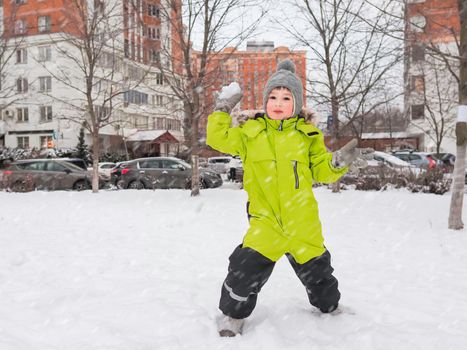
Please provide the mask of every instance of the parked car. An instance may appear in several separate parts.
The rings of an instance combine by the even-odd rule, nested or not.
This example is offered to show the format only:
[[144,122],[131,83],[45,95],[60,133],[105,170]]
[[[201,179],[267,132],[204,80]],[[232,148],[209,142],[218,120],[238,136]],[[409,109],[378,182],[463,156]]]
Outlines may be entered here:
[[[83,190],[91,188],[92,174],[65,160],[57,159],[36,159],[15,161],[6,168],[3,173],[3,181],[4,187],[16,192],[23,192],[35,190]],[[99,187],[105,186],[105,178],[99,178]]]
[[376,166],[381,165],[381,163],[385,164],[392,168],[399,169],[402,171],[411,170],[413,170],[414,166],[413,166],[408,162],[401,159],[393,155],[380,151],[375,151],[374,154],[374,160],[370,160],[369,162],[369,166]]
[[117,162],[114,168],[111,169],[110,174],[111,178],[110,179],[110,183],[113,185],[118,187],[119,181],[120,183],[122,169],[125,167],[128,162],[129,161],[126,161],[122,162]]
[[450,173],[453,171],[456,157],[451,153],[431,153],[432,156],[440,161],[441,161],[441,168],[442,166],[444,172],[446,173]]
[[[146,189],[161,188],[179,188],[186,189],[191,188],[192,169],[191,165],[180,159],[173,157],[152,157],[148,158],[142,158],[127,162],[122,168],[120,179],[117,186],[121,188],[139,189],[148,188]],[[222,180],[219,174],[209,170],[200,168],[200,182],[201,188],[214,188],[222,185]]]
[[430,169],[434,168],[443,164],[438,159],[434,158],[431,154],[426,152],[404,151],[397,151],[392,153],[393,155],[419,168]]
[[0,189],[1,191],[4,187],[3,176],[4,171],[14,160],[10,158],[5,158],[7,159],[0,159]]
[[208,158],[207,168],[220,174],[227,174],[230,168],[230,166],[228,165],[232,158],[231,156],[218,156],[216,157],[212,157]]
[[[116,163],[110,162],[102,162],[98,163],[98,173],[107,176],[110,180],[112,169],[114,169],[116,167]],[[88,171],[92,171],[93,169],[93,167],[88,167],[87,169]]]
[[359,187],[365,187],[369,183],[375,182],[376,183],[391,183],[398,184],[406,181],[407,178],[413,175],[420,173],[421,170],[410,164],[390,154],[379,151],[374,151],[374,160],[368,160],[368,165],[366,168],[360,169],[358,173],[346,173],[341,179],[341,183],[346,184],[355,184]]
[[[60,160],[65,161],[74,165],[77,166],[83,170],[87,171],[88,169],[87,162],[80,158],[59,158]],[[57,159],[56,157],[55,159]]]

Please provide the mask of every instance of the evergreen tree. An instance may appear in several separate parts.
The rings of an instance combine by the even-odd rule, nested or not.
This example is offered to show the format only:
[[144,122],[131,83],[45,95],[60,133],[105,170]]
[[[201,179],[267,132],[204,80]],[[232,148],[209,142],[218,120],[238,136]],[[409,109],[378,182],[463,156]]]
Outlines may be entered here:
[[78,139],[77,149],[76,156],[78,158],[80,158],[86,161],[88,161],[88,154],[89,152],[88,147],[85,143],[84,128],[81,128],[80,131]]

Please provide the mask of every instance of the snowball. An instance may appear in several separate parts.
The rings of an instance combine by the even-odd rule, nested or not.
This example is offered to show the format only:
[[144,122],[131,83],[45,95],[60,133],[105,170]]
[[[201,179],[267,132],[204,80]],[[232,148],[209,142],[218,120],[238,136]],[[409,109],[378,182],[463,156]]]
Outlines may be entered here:
[[221,91],[219,97],[219,99],[228,99],[235,95],[240,94],[242,93],[239,85],[237,82],[233,82],[228,85],[229,86],[224,86]]

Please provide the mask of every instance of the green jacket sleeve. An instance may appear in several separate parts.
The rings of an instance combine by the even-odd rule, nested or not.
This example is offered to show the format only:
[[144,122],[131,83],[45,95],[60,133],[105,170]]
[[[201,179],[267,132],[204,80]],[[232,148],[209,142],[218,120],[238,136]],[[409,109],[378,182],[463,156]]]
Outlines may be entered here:
[[216,111],[208,116],[207,131],[206,144],[215,149],[221,152],[233,155],[238,155],[243,156],[245,146],[243,140],[243,135],[241,129],[238,127],[231,127],[231,117],[227,112]]
[[336,181],[348,171],[348,167],[338,168],[333,167],[332,162],[332,153],[327,151],[324,142],[324,138],[321,132],[319,135],[314,136],[312,143],[311,143],[309,155],[310,157],[310,165],[312,173],[313,180],[316,182],[325,183],[332,183]]

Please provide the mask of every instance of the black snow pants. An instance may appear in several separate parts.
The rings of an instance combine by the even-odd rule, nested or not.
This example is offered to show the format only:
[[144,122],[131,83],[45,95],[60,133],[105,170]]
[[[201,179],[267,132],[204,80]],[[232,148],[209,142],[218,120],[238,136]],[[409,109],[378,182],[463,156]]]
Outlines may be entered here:
[[[221,296],[219,307],[224,314],[233,318],[240,319],[248,317],[252,312],[256,304],[258,294],[272,273],[276,263],[250,248],[243,248],[240,244],[229,257],[230,262],[227,276],[222,287]],[[310,303],[325,313],[335,310],[340,298],[337,279],[332,275],[331,258],[329,251],[325,251],[321,256],[314,258],[303,264],[298,264],[289,253],[287,257],[296,274],[306,289]]]

